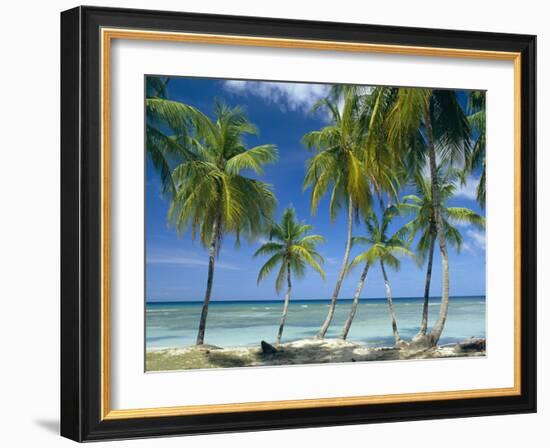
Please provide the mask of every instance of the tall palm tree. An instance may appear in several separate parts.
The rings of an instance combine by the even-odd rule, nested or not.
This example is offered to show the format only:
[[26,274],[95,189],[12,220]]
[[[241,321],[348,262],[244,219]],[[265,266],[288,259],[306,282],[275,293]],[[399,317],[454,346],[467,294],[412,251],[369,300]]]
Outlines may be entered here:
[[270,274],[277,267],[278,271],[275,283],[276,291],[280,294],[286,279],[287,289],[284,300],[284,304],[277,337],[277,343],[281,342],[283,331],[287,316],[292,287],[292,274],[298,278],[304,277],[306,266],[313,268],[324,280],[325,274],[321,266],[323,258],[316,250],[316,245],[325,241],[321,235],[307,235],[312,229],[312,225],[301,224],[297,221],[294,208],[289,207],[284,210],[280,223],[272,226],[270,230],[270,241],[262,245],[253,256],[270,255],[270,257],[260,269],[257,280],[258,284]]
[[428,162],[431,184],[435,226],[441,254],[442,272],[442,296],[440,310],[438,318],[430,333],[421,341],[417,339],[417,343],[432,346],[436,345],[443,331],[448,314],[449,298],[449,260],[439,194],[439,181],[437,173],[437,162],[453,165],[459,162],[463,163],[468,159],[470,152],[470,127],[465,113],[459,103],[457,95],[454,91],[420,88],[400,88],[396,96],[393,109],[389,115],[389,136],[392,143],[404,146],[410,146],[411,142],[421,140],[421,147]]
[[[409,246],[417,235],[420,235],[416,246],[416,254],[422,263],[427,260],[427,265],[421,324],[419,331],[415,339],[425,336],[427,331],[430,288],[435,245],[437,234],[435,223],[434,205],[432,199],[432,187],[429,179],[419,174],[415,177],[416,194],[403,197],[403,201],[400,205],[400,210],[414,213],[414,218],[403,227],[404,233],[408,233]],[[463,239],[460,232],[453,224],[461,223],[474,225],[479,228],[483,228],[485,224],[485,218],[470,209],[463,207],[450,207],[446,204],[453,196],[456,190],[457,173],[450,168],[444,175],[439,174],[442,169],[438,169],[438,176],[440,181],[439,192],[441,212],[446,240],[458,251],[461,250]]]
[[[324,99],[316,104],[315,109],[324,108],[330,113],[331,123],[320,130],[309,132],[302,139],[309,149],[314,148],[317,153],[308,161],[304,183],[304,188],[311,187],[311,209],[314,214],[322,197],[330,190],[329,212],[333,222],[340,208],[347,208],[347,234],[343,258],[327,315],[316,337],[321,339],[325,337],[334,315],[336,304],[349,260],[352,234],[354,213],[367,213],[371,205],[371,194],[363,160],[363,156],[367,119],[363,106],[359,86],[343,86],[336,89],[338,95]],[[339,109],[340,98],[344,102]]]
[[[386,119],[393,106],[398,89],[389,87],[376,87],[369,90],[363,97],[366,130],[366,134],[362,143],[363,147],[363,167],[369,183],[378,200],[381,210],[385,210],[384,195],[387,194],[387,204],[391,205],[394,202],[398,203],[398,194],[400,185],[407,180],[408,176],[407,166],[408,158],[414,161],[416,157],[412,157],[411,151],[402,151],[399,146],[392,146],[389,140]],[[366,264],[356,289],[352,305],[340,337],[346,339],[355,315],[361,291],[370,265]]]
[[207,283],[196,342],[197,346],[203,344],[209,304],[212,292],[215,262],[219,255],[223,234],[234,234],[239,245],[241,234],[253,239],[264,231],[275,207],[276,201],[270,185],[242,174],[242,170],[252,170],[258,175],[263,174],[263,165],[277,161],[277,151],[275,145],[262,145],[247,149],[242,136],[256,133],[256,129],[248,120],[241,107],[230,108],[222,103],[216,103],[214,109],[215,118],[211,119],[190,106],[168,100],[154,100],[153,109],[172,127],[178,124],[190,126],[176,139],[185,152],[185,159],[173,170],[172,177],[175,183],[175,193],[169,210],[168,219],[174,223],[179,233],[191,228],[193,238],[199,235],[201,243],[209,250]]
[[367,231],[366,236],[357,236],[353,238],[353,244],[365,245],[369,247],[353,259],[348,268],[349,271],[360,264],[364,266],[352,305],[352,310],[342,330],[341,338],[346,339],[354,317],[361,293],[369,268],[376,263],[379,263],[383,277],[395,344],[398,345],[401,341],[396,319],[390,284],[385,266],[398,270],[400,266],[400,261],[398,257],[402,255],[414,257],[413,253],[409,250],[403,238],[401,229],[389,236],[389,227],[393,219],[399,212],[397,207],[392,206],[385,208],[380,221],[373,211],[365,221]]
[[468,109],[469,113],[468,120],[472,129],[474,138],[472,150],[466,162],[466,171],[471,172],[480,168],[480,176],[476,192],[476,197],[479,204],[485,208],[486,196],[486,162],[485,158],[486,144],[486,99],[485,92],[481,91],[470,91],[468,99]]

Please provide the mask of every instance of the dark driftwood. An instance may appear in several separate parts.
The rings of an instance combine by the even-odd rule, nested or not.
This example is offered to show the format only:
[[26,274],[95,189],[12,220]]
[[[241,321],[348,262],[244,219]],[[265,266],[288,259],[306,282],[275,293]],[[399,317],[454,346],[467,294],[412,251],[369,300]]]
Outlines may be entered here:
[[278,352],[278,350],[273,346],[265,341],[262,340],[261,343],[262,352],[265,354],[274,354]]
[[472,338],[456,345],[455,351],[460,352],[471,352],[486,351],[486,340],[482,338]]

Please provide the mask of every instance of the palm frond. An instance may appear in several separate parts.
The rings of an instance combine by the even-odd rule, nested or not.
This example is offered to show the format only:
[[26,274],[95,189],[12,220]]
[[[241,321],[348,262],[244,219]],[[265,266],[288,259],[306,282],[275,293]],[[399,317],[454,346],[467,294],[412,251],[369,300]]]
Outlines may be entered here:
[[314,269],[324,280],[325,274],[319,263],[308,249],[298,244],[296,244],[289,247],[289,251],[291,255],[291,259],[297,261],[299,260],[304,262]]
[[225,168],[228,173],[234,175],[238,174],[245,169],[251,169],[257,174],[261,175],[264,173],[263,169],[263,165],[276,162],[278,158],[277,150],[275,145],[261,145],[245,151],[230,158],[226,163]]
[[452,164],[462,160],[463,164],[469,157],[471,149],[470,139],[471,133],[470,125],[466,115],[459,103],[455,92],[451,90],[434,90],[432,96],[431,109],[434,137],[442,159]]
[[445,220],[444,225],[445,236],[447,240],[453,246],[454,246],[458,253],[460,252],[463,244],[463,239],[460,233],[456,228],[452,226],[447,222]]
[[281,265],[278,272],[275,282],[275,287],[278,294],[282,291],[284,284],[285,280],[287,280],[288,276],[288,264],[291,260],[285,260]]
[[484,228],[485,224],[485,218],[472,210],[464,207],[447,207],[445,212],[449,219],[454,223],[458,223],[471,224],[479,228]]
[[269,258],[266,262],[261,268],[258,275],[257,280],[258,284],[268,276],[279,263],[282,260],[284,260],[284,255],[280,253],[276,253],[276,254]]
[[152,76],[146,76],[146,98],[152,98],[156,97],[161,98],[168,98],[168,92],[167,88],[170,78],[166,77]]
[[313,245],[320,244],[326,242],[325,238],[319,235],[308,235],[298,240],[296,244],[303,245]]
[[286,247],[282,244],[273,242],[267,242],[269,243],[265,243],[254,253],[253,257],[256,257],[262,255],[267,255],[276,253],[280,252],[284,252],[285,248]]

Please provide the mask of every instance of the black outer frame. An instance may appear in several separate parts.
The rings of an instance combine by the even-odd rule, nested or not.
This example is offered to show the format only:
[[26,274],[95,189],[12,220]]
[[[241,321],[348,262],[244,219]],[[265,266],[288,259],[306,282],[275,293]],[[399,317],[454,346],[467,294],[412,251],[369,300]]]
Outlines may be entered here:
[[[536,412],[536,90],[536,36],[323,22],[91,7],[78,7],[61,13],[61,419],[61,436],[80,441],[290,428]],[[100,330],[101,326],[100,241],[100,27],[107,27],[304,39],[517,52],[521,52],[521,196],[522,206],[521,229],[521,395],[517,396],[384,404],[377,404],[271,411],[262,411],[100,421]]]

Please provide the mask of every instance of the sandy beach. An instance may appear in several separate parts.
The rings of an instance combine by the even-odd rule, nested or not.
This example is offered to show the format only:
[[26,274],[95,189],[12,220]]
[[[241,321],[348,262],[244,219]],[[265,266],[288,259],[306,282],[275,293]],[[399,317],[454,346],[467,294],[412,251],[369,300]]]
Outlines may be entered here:
[[146,371],[161,371],[216,368],[293,365],[300,364],[320,364],[325,363],[402,360],[411,359],[426,359],[481,356],[485,356],[485,339],[470,339],[461,343],[442,345],[426,350],[414,350],[409,348],[383,347],[372,348],[365,345],[338,339],[327,339],[323,340],[309,339],[304,339],[272,346],[277,350],[273,353],[265,353],[259,343],[257,347],[224,348],[208,345],[169,349],[155,349],[146,352]]

